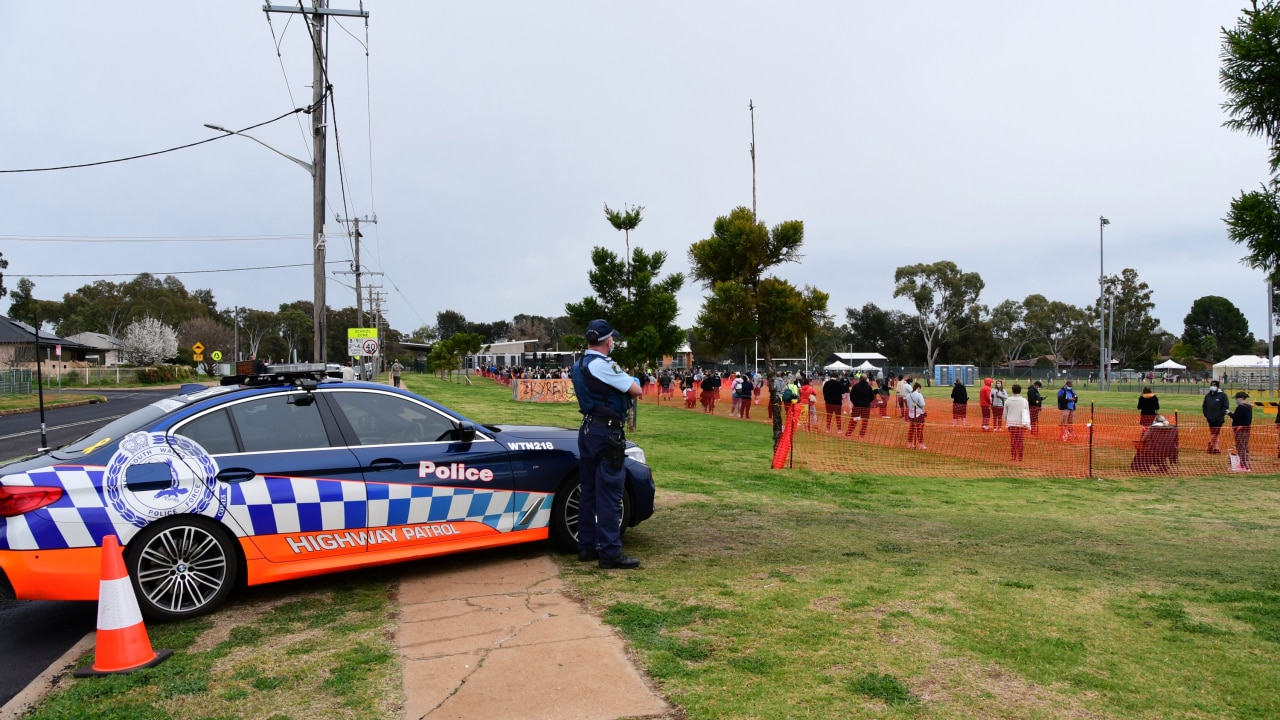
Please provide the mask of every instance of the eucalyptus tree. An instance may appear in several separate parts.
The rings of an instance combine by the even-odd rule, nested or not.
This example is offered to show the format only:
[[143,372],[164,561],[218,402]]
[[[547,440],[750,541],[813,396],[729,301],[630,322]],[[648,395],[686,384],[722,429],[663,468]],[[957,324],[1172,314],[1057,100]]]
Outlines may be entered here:
[[915,321],[926,347],[926,365],[931,375],[940,347],[956,324],[963,321],[970,307],[975,304],[985,284],[977,272],[964,273],[954,262],[944,260],[930,264],[915,264],[896,268],[894,297],[906,297],[911,301],[917,313]]
[[[1071,359],[1075,356],[1084,356],[1082,347],[1078,353],[1077,346],[1086,336],[1078,332],[1081,327],[1089,325],[1093,321],[1085,310],[1061,301],[1051,301],[1041,294],[1033,294],[1026,297],[1023,302],[1025,324],[1036,339],[1043,343],[1056,364]],[[1096,342],[1096,331],[1093,340]]]

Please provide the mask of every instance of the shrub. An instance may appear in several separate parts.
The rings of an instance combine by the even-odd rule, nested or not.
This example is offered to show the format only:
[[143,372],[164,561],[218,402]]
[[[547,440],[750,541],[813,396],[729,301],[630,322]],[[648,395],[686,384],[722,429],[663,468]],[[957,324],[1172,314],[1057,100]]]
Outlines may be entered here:
[[145,384],[163,384],[188,381],[192,379],[192,372],[190,367],[177,365],[162,365],[138,369],[135,373],[138,381]]

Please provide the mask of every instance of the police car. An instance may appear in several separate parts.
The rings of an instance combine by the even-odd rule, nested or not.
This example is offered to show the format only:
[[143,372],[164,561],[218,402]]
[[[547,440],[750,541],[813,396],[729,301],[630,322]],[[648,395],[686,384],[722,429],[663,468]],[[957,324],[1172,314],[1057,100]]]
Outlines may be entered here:
[[[323,364],[268,367],[253,362],[215,388],[196,387],[125,416],[69,445],[0,467],[0,598],[94,601],[98,596],[101,545],[106,536],[115,534],[124,546],[125,561],[144,615],[153,620],[173,620],[205,614],[223,602],[237,584],[255,585],[442,554],[547,539],[564,551],[576,550],[578,481],[577,432],[563,428],[478,424],[427,399],[386,385],[329,380]],[[633,526],[652,515],[655,487],[642,449],[629,442],[622,527]]]

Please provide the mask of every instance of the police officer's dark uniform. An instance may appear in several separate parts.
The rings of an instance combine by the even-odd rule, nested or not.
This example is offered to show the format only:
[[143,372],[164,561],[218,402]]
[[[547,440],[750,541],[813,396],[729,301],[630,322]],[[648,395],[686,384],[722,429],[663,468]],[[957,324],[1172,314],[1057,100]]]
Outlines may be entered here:
[[[625,457],[624,423],[631,397],[640,395],[640,388],[634,379],[619,370],[606,356],[611,348],[606,346],[604,353],[591,347],[573,367],[572,381],[584,419],[579,432],[580,480],[581,485],[578,524],[579,561],[597,560],[601,568],[629,569],[638,567],[640,560],[623,555],[620,540],[625,472],[623,465]],[[598,347],[621,338],[603,319],[591,321],[585,337],[589,345]]]

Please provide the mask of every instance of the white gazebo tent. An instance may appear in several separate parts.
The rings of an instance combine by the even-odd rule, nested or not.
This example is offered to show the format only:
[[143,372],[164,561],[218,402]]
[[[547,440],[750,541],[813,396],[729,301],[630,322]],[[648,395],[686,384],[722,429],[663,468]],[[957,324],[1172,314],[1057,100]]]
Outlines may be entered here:
[[1266,383],[1269,366],[1268,358],[1251,355],[1235,355],[1215,364],[1212,369],[1213,378],[1222,378],[1225,374],[1228,382],[1245,384]]
[[876,366],[869,361],[864,361],[863,363],[855,368],[855,370],[866,372],[879,372],[881,368]]
[[1153,369],[1158,370],[1185,370],[1186,366],[1178,363],[1171,359],[1153,366]]
[[824,367],[824,369],[828,371],[846,371],[853,370],[853,367],[838,360]]

